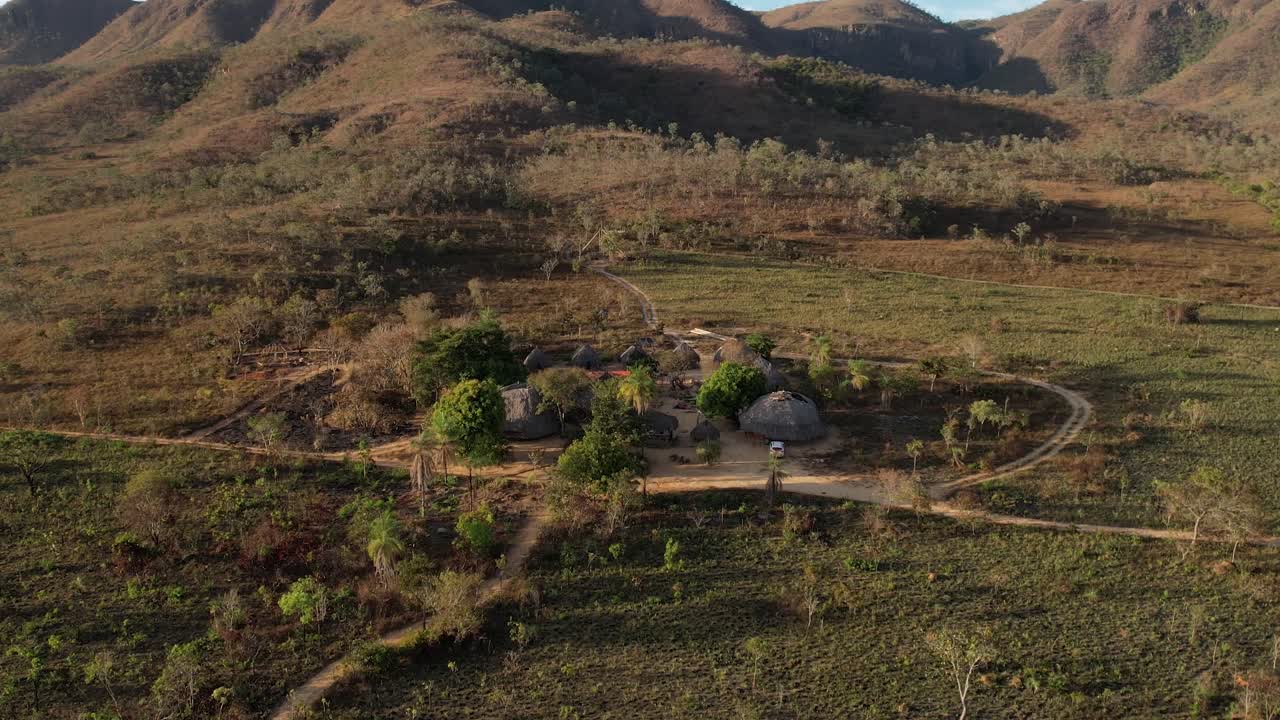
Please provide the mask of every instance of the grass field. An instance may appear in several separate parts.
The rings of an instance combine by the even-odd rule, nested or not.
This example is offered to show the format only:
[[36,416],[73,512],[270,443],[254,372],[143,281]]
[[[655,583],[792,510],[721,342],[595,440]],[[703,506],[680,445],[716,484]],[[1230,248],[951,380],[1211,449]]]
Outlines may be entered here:
[[[986,492],[993,509],[1061,518],[1147,524],[1159,519],[1151,491],[1156,481],[1180,479],[1198,467],[1211,466],[1246,477],[1255,484],[1274,521],[1280,518],[1280,455],[1274,450],[1275,422],[1280,415],[1280,312],[1221,306],[1205,307],[1202,324],[1173,326],[1164,321],[1162,301],[1062,290],[1035,290],[934,279],[695,254],[655,254],[620,271],[650,295],[668,329],[699,327],[772,332],[791,349],[803,349],[806,334],[827,333],[844,346],[837,355],[890,359],[962,354],[961,347],[979,348],[988,366],[1053,381],[1083,392],[1096,406],[1096,420],[1081,438],[1084,445],[1103,445],[1109,457],[1104,480],[1089,493],[1064,488],[1061,466],[1048,466]],[[1181,408],[1186,400],[1204,403],[1209,417],[1199,428]]]
[[[925,643],[927,634],[943,628],[990,632],[991,658],[976,673],[970,717],[1033,718],[1156,718],[1223,717],[1231,701],[1233,673],[1269,664],[1277,614],[1269,588],[1280,570],[1275,550],[1244,550],[1236,569],[1220,575],[1211,568],[1229,550],[1207,545],[1184,561],[1173,543],[1012,529],[894,513],[875,531],[864,519],[864,507],[798,499],[789,524],[778,510],[762,521],[759,494],[712,493],[659,498],[623,532],[606,540],[592,534],[561,534],[545,539],[530,568],[530,581],[540,590],[541,604],[495,614],[485,641],[449,652],[434,650],[345,690],[319,718],[331,720],[377,717],[488,718],[944,718],[959,714],[953,687]],[[820,606],[810,625],[795,596],[812,584]],[[525,625],[526,646],[509,641],[508,620]]]

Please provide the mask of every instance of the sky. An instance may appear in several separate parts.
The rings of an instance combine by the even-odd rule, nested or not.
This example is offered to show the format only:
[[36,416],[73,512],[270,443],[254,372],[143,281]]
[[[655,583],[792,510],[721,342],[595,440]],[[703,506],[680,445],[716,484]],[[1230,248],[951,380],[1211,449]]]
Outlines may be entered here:
[[[915,4],[948,21],[971,19],[985,19],[1013,13],[1037,5],[1041,0],[915,0]],[[730,0],[742,7],[752,10],[767,10],[794,3],[800,0]]]

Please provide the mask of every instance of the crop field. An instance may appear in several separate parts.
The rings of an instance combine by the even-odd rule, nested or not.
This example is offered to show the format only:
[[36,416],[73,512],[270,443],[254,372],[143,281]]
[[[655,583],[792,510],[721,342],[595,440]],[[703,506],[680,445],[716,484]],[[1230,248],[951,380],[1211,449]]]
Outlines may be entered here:
[[[233,453],[84,441],[63,441],[50,450],[55,460],[44,472],[43,492],[34,500],[18,480],[0,487],[0,531],[6,539],[0,578],[0,718],[161,717],[257,717],[285,698],[290,688],[350,648],[417,617],[410,594],[384,593],[372,577],[360,532],[371,514],[394,505],[407,483],[402,474],[385,473],[354,459],[349,464],[255,464]],[[436,488],[422,515],[403,507],[405,552],[398,575],[407,588],[440,564],[457,560],[448,533],[463,491],[455,482]],[[294,581],[307,576],[327,588],[325,610],[307,623],[285,613],[279,603]],[[480,491],[499,517],[498,535],[518,520],[511,514],[522,493],[519,487],[496,482]],[[144,473],[171,478],[172,484],[141,499],[128,492]]]
[[1275,550],[1242,549],[1234,570],[1218,572],[1229,547],[1203,545],[1186,557],[1171,543],[976,525],[791,497],[792,507],[763,514],[759,494],[712,493],[658,498],[614,537],[568,532],[545,538],[528,573],[541,601],[493,614],[485,640],[404,659],[398,668],[368,673],[317,715],[324,720],[378,717],[487,718],[940,718],[958,715],[955,689],[925,638],[940,630],[983,637],[988,659],[976,671],[969,716],[1015,718],[1109,718],[1222,717],[1233,701],[1235,674],[1269,664],[1278,611],[1270,590],[1280,570]]
[[1171,325],[1164,319],[1164,301],[1075,291],[1030,289],[719,256],[659,253],[620,269],[621,274],[648,293],[668,329],[700,328],[773,332],[786,349],[805,350],[805,337],[825,333],[837,341],[838,355],[878,359],[917,359],[930,355],[975,356],[987,367],[1056,382],[1083,392],[1095,406],[1095,420],[1082,436],[1079,449],[1101,446],[1107,455],[1106,469],[1083,490],[1065,486],[1066,460],[986,489],[983,497],[991,509],[1071,520],[1093,520],[1121,524],[1154,523],[1160,518],[1152,493],[1156,481],[1180,479],[1203,465],[1238,474],[1254,484],[1274,523],[1280,516],[1280,455],[1275,448],[1276,419],[1280,416],[1280,312],[1228,306],[1206,306],[1199,324]]

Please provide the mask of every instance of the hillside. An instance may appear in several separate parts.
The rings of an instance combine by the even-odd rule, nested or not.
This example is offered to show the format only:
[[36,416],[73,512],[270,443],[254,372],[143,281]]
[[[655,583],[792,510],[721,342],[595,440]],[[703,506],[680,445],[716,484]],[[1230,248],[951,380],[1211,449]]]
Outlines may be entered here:
[[[1269,55],[1259,42],[1276,28],[1268,19],[1276,14],[1265,0],[1111,0],[1104,2],[1078,2],[1055,0],[1022,13],[969,27],[1000,50],[1000,64],[977,80],[978,86],[1015,92],[1063,92],[1096,96],[1138,95],[1182,75],[1192,79],[1181,81],[1184,91],[1157,91],[1152,95],[1180,103],[1203,101],[1206,106],[1219,94],[1232,94],[1247,76],[1256,80],[1266,75],[1265,69],[1252,70]],[[1200,68],[1212,57],[1215,69],[1205,71]],[[1193,97],[1192,87],[1208,93]]]
[[779,43],[793,53],[810,54],[841,61],[869,72],[918,79],[940,84],[964,85],[992,63],[988,51],[967,32],[948,24],[900,0],[823,0],[784,7],[761,15],[762,23],[773,29]]
[[48,62],[76,48],[97,34],[113,20],[133,6],[132,0],[14,0],[0,7],[0,64],[38,64]]

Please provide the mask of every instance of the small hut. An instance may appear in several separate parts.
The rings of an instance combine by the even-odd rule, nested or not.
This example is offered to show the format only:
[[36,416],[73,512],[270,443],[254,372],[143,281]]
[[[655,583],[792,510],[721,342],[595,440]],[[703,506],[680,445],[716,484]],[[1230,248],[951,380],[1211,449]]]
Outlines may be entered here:
[[535,440],[545,438],[555,434],[560,431],[560,422],[554,414],[547,412],[538,412],[542,399],[536,389],[523,382],[506,387],[502,391],[506,414],[503,433],[508,438],[519,440]]
[[642,428],[644,432],[646,445],[667,446],[674,444],[679,425],[678,419],[674,416],[651,410],[640,415]]
[[620,355],[619,359],[625,367],[629,367],[641,363],[645,363],[650,361],[650,357],[636,345],[631,345]]
[[573,365],[584,369],[593,370],[599,370],[602,366],[602,362],[600,356],[590,344],[585,344],[578,349],[573,355],[571,360]]
[[777,391],[761,397],[738,415],[741,430],[775,441],[803,442],[821,439],[826,431],[817,407],[813,400],[803,395],[787,391]]
[[690,369],[697,369],[701,364],[701,357],[695,348],[686,342],[680,340],[674,350],[674,354]]
[[553,363],[551,357],[544,352],[539,348],[534,348],[526,357],[523,362],[526,369],[531,373],[538,372],[552,367]]
[[690,435],[694,443],[699,443],[719,440],[720,436],[720,431],[714,424],[704,419],[695,426],[691,432]]
[[715,353],[713,357],[714,364],[718,366],[727,362],[752,365],[763,359],[740,339],[729,339]]

